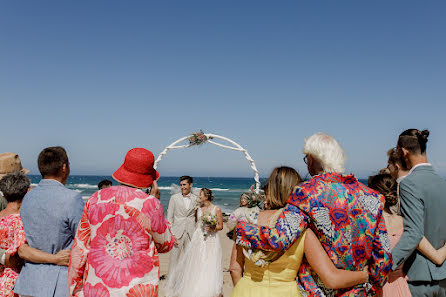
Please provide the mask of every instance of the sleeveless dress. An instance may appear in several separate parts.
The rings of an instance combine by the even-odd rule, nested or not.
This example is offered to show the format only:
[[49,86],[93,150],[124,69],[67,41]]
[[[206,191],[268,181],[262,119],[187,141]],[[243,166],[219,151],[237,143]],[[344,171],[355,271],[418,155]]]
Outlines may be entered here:
[[[291,297],[300,297],[296,279],[304,254],[304,243],[306,231],[304,231],[298,240],[276,260],[269,264],[263,267],[253,264],[255,263],[245,256],[244,261],[244,269],[243,276],[236,285],[232,293],[231,297],[266,297],[270,296]],[[270,225],[276,223],[272,222]]]
[[[18,248],[26,242],[26,240],[22,222],[19,214],[13,214],[0,218],[0,248],[6,250],[5,253],[13,255],[17,252]],[[15,269],[7,268],[4,265],[0,264],[0,297],[8,297],[19,296],[13,293],[13,288],[20,271],[19,269]]]
[[[222,250],[220,240],[217,232],[206,232],[204,224],[201,219],[203,213],[200,207],[197,211],[197,227],[187,248],[183,255],[175,265],[174,271],[168,276],[167,296],[172,297],[214,297],[221,296],[223,289],[222,254]],[[215,205],[210,214],[216,215],[216,206]]]
[[[402,270],[402,265],[397,270],[390,272],[389,276],[388,281],[383,287],[381,292],[378,292],[377,297],[408,297],[412,296],[408,286],[407,280],[405,275]],[[403,228],[399,232],[391,234],[389,232],[389,238],[392,250],[400,239],[403,233]]]

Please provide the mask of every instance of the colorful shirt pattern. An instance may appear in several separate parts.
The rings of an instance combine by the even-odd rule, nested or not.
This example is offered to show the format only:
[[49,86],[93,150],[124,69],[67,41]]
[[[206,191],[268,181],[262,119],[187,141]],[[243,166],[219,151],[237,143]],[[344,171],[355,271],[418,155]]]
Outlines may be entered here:
[[[26,240],[22,222],[19,214],[13,214],[4,217],[0,219],[0,248],[4,249],[6,254],[14,255],[17,252],[18,248],[26,242]],[[0,264],[0,296],[5,297],[13,297],[18,295],[13,293],[13,288],[16,281],[18,277],[20,270],[8,268]]]
[[237,227],[237,243],[246,247],[277,251],[287,249],[298,239],[302,231],[309,227],[314,231],[333,263],[339,268],[349,270],[360,270],[369,264],[369,277],[370,283],[352,288],[339,290],[328,289],[313,271],[306,260],[302,263],[296,280],[303,296],[375,296],[376,290],[380,289],[386,281],[392,265],[389,240],[382,214],[385,197],[362,184],[352,175],[343,175],[335,173],[326,173],[316,176],[297,187],[290,197],[287,205],[277,221],[275,228],[262,227],[242,222]]
[[106,297],[117,296],[135,297],[142,296],[158,296],[159,268],[159,262],[158,253],[168,252],[174,246],[174,239],[167,221],[164,216],[163,208],[157,198],[149,196],[140,190],[124,186],[116,186],[101,190],[92,195],[87,202],[77,232],[73,246],[70,261],[68,283],[70,287],[70,296],[83,296],[87,297],[100,296]]

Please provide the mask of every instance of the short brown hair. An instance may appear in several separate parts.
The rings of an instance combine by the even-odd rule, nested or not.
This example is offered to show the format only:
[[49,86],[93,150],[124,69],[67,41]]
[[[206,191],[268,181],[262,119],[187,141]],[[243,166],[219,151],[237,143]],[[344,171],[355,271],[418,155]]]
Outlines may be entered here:
[[55,147],[50,147],[46,148],[39,154],[38,159],[38,167],[42,177],[54,176],[58,176],[59,171],[64,164],[68,165],[69,163],[67,154],[65,149],[59,145]]
[[289,167],[284,166],[280,167],[274,168],[268,179],[267,185],[267,190],[265,193],[265,199],[270,209],[278,209],[283,207],[288,199],[293,190],[298,184],[302,182],[302,178],[300,176],[297,171]]
[[192,184],[193,182],[193,178],[189,176],[181,176],[180,178],[180,182],[186,180],[187,180],[189,184]]
[[201,192],[203,192],[203,194],[207,197],[208,201],[213,201],[214,196],[213,198],[212,190],[211,190],[207,188],[203,188],[202,187]]

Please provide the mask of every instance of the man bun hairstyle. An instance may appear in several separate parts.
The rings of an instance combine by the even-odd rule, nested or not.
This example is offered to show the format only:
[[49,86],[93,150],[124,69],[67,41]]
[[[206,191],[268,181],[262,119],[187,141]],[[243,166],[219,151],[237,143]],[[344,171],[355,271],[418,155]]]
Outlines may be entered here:
[[180,178],[180,182],[186,180],[187,180],[188,183],[191,184],[193,183],[193,178],[189,176],[181,176]]
[[213,195],[212,190],[211,190],[207,188],[202,188],[201,190],[207,199],[209,201],[213,201],[213,197],[214,199]]
[[373,189],[381,193],[385,198],[385,206],[387,209],[394,205],[398,204],[398,200],[397,187],[398,185],[395,178],[394,178],[389,174],[379,174],[374,176],[370,176],[368,180],[368,186]]
[[59,145],[55,147],[47,147],[39,154],[38,159],[38,167],[41,174],[43,178],[48,177],[52,177],[57,176],[60,170],[64,164],[67,165],[69,164],[68,157],[65,149]]
[[408,129],[400,134],[398,141],[398,146],[407,150],[414,154],[424,154],[426,151],[426,144],[428,140],[428,137],[430,133],[428,130],[419,131],[418,129]]

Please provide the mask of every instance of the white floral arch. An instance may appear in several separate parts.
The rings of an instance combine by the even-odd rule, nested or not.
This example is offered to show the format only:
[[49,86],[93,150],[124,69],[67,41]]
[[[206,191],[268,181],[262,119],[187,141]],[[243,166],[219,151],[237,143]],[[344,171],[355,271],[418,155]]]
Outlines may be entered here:
[[[254,171],[255,189],[256,193],[259,193],[260,187],[259,174],[254,161],[246,150],[240,145],[234,141],[228,138],[218,135],[200,132],[187,136],[183,137],[175,141],[164,149],[159,155],[156,160],[154,164],[154,168],[156,169],[159,163],[169,150],[174,149],[188,148],[195,145],[199,145],[206,142],[213,144],[222,148],[238,151],[242,152],[245,156],[245,158],[249,161],[251,169]],[[231,146],[219,143],[212,140],[213,139],[218,139],[223,140],[233,145]],[[180,143],[187,140],[190,142],[188,144],[178,145]],[[198,137],[203,135],[202,139]]]

